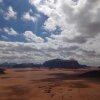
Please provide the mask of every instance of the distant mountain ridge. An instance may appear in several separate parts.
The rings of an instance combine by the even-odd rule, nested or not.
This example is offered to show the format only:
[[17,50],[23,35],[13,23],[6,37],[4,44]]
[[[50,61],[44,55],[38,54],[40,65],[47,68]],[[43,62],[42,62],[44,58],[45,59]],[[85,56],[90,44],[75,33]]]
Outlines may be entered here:
[[89,66],[79,64],[78,61],[74,60],[75,59],[70,60],[66,60],[58,59],[52,59],[54,60],[50,60],[43,63],[43,66],[51,68],[84,68]]
[[46,61],[42,64],[38,64],[30,63],[24,63],[20,64],[12,63],[8,63],[0,64],[0,67],[5,68],[35,68],[33,67],[40,68],[44,67],[49,68],[85,68],[89,66],[79,64],[78,61],[71,59],[73,60],[69,60],[57,59],[53,59],[51,60]]
[[2,63],[4,64],[0,64],[0,68],[34,68],[34,67],[38,68],[42,67],[42,64],[38,64],[30,63],[23,63],[19,64],[13,63]]

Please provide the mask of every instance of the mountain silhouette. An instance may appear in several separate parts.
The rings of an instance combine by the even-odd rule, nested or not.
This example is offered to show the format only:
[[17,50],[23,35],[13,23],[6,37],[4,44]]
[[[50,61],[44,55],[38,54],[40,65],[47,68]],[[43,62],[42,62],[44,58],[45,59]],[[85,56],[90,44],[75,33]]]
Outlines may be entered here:
[[69,60],[57,59],[53,59],[51,60],[46,61],[42,64],[38,64],[30,63],[24,63],[20,64],[12,63],[6,63],[0,64],[0,67],[3,68],[40,68],[44,67],[49,68],[74,68],[72,69],[77,68],[85,68],[89,66],[79,64],[78,61],[77,61],[73,59]]
[[81,65],[78,63],[79,62],[73,59],[69,60],[56,59],[52,59],[54,60],[50,60],[43,63],[43,66],[50,68],[81,68],[85,67],[84,68],[88,66],[85,65]]

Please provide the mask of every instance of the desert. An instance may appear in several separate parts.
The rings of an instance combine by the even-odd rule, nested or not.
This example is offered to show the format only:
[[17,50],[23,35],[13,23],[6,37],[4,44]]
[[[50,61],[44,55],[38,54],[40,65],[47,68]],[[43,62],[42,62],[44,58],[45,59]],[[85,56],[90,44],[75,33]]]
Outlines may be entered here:
[[12,68],[10,69],[6,69],[5,73],[1,74],[0,75],[0,100],[100,100],[100,82],[99,77],[86,77],[87,74],[86,73],[91,71],[98,72],[100,73],[100,70],[98,69],[63,69],[57,68],[53,69],[43,68]]

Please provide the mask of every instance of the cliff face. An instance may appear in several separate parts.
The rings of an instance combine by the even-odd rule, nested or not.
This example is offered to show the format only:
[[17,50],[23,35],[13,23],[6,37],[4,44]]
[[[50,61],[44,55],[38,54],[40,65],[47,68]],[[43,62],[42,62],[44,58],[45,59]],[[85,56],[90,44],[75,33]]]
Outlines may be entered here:
[[45,67],[54,68],[76,68],[87,67],[84,65],[80,65],[77,61],[73,60],[67,60],[57,59],[53,59],[55,60],[50,60],[43,63],[44,68]]

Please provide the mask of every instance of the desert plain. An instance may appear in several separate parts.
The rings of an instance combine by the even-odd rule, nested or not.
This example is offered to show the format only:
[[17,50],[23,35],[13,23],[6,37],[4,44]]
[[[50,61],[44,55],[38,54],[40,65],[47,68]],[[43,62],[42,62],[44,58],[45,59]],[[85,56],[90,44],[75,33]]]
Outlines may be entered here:
[[50,69],[42,68],[38,69],[28,68],[13,68],[11,69],[6,69],[5,74],[0,74],[0,100],[100,100],[100,82],[98,78],[92,78],[80,77],[80,74],[88,71],[88,69]]

